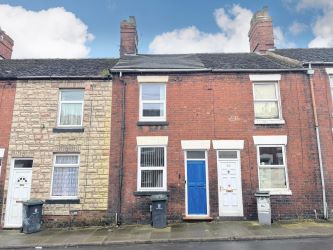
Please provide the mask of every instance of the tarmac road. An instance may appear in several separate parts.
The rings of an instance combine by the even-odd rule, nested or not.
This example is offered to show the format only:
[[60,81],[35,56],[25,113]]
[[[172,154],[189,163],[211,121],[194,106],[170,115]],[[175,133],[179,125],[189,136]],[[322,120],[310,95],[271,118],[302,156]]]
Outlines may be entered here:
[[[99,246],[75,247],[70,247],[65,249],[72,250],[78,249],[87,250],[105,250],[109,249],[116,250],[128,250],[132,249],[139,250],[174,250],[178,249],[185,250],[200,250],[204,249],[215,250],[267,250],[265,249],[274,250],[286,250],[290,249],[295,250],[333,250],[333,238],[309,238],[305,239],[276,240],[247,241],[231,241],[209,242],[193,242],[171,243],[148,244],[124,245]],[[58,250],[64,248],[44,248],[49,249]]]

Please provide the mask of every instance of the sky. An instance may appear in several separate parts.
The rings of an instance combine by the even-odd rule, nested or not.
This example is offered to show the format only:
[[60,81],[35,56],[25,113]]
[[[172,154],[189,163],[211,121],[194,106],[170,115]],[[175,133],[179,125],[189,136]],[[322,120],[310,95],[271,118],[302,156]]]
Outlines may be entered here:
[[143,54],[217,52],[249,52],[248,35],[249,25],[253,13],[267,5],[273,20],[275,43],[276,48],[311,47],[333,47],[333,0],[213,0],[0,0],[0,27],[15,40],[13,58],[100,58],[119,57],[119,46],[120,42],[119,29],[120,22],[130,16],[136,17],[139,40],[139,53]]

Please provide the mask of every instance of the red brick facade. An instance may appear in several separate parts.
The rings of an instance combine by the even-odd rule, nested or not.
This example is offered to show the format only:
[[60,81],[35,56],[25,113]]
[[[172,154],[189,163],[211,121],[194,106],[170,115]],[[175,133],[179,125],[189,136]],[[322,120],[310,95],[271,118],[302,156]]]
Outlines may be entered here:
[[333,154],[333,136],[332,132],[333,126],[333,109],[332,102],[333,98],[331,95],[329,76],[326,71],[324,67],[315,67],[315,73],[313,77],[315,97],[316,99],[317,112],[320,131],[321,146],[322,152],[324,170],[326,189],[327,200],[328,206],[328,211],[329,215],[333,215]]
[[[185,214],[185,179],[184,153],[181,147],[181,140],[244,140],[245,146],[241,153],[241,165],[244,213],[244,218],[255,218],[257,213],[254,194],[258,187],[258,173],[256,148],[253,141],[253,136],[260,135],[288,135],[288,141],[286,153],[289,182],[292,195],[278,195],[272,196],[272,211],[274,219],[302,217],[314,217],[316,212],[322,215],[322,201],[320,176],[315,136],[314,123],[308,76],[303,73],[283,73],[280,85],[283,119],[285,119],[285,125],[254,125],[254,113],[252,89],[252,84],[247,73],[222,74],[205,73],[199,74],[169,74],[166,90],[166,113],[168,126],[138,126],[139,110],[139,86],[136,75],[125,75],[122,79],[126,83],[125,116],[125,128],[122,201],[122,216],[125,221],[138,222],[148,221],[150,214],[149,209],[149,196],[139,196],[134,194],[137,189],[137,153],[136,136],[168,136],[167,157],[167,188],[169,192],[168,209],[168,220],[180,220]],[[121,98],[124,84],[117,78],[113,80],[112,143],[111,148],[110,211],[119,212],[117,205],[119,195],[116,190],[119,177],[120,143],[118,139],[121,134]],[[216,151],[212,147],[208,152],[208,161],[210,208],[209,214],[213,217],[218,217],[218,196]]]
[[1,116],[0,121],[0,148],[4,149],[4,157],[2,161],[2,166],[0,176],[0,212],[2,208],[3,191],[6,174],[7,155],[9,143],[9,139],[11,127],[13,112],[14,103],[15,97],[15,83],[6,81],[0,81],[0,112]]

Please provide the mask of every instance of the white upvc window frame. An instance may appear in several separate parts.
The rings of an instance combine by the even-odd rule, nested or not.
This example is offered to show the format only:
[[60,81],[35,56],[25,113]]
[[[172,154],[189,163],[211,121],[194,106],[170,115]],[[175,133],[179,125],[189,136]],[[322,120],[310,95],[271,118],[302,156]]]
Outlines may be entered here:
[[[139,82],[140,93],[139,94],[139,121],[166,121],[166,101],[167,97],[166,86],[166,82]],[[148,85],[146,86],[153,85],[162,85],[162,86],[164,89],[164,100],[142,100],[142,89],[143,85]],[[143,116],[143,104],[163,104],[163,108],[164,112],[163,111],[163,116],[158,116],[160,117],[154,116]]]
[[[286,145],[276,144],[260,144],[256,146],[257,154],[258,177],[258,179],[259,191],[269,191],[271,195],[291,195],[292,193],[289,187],[289,183],[288,170],[287,164],[286,149]],[[261,187],[260,183],[260,169],[264,169],[267,168],[274,169],[272,168],[280,169],[284,169],[285,173],[286,183],[286,188],[265,188]],[[285,164],[281,165],[261,165],[260,162],[260,148],[267,148],[269,147],[281,147],[282,149],[283,163]]]
[[[64,92],[66,92],[78,90],[83,91],[83,98],[84,96],[84,89],[80,88],[76,89],[75,88],[73,89],[59,89],[58,104],[58,110],[57,123],[57,127],[66,128],[79,128],[83,127],[84,106],[84,97],[82,101],[62,101],[61,99],[63,91]],[[60,122],[61,114],[61,110],[62,104],[81,104],[81,121],[79,125],[61,125]]]
[[[137,167],[138,165],[137,172],[138,170],[137,177],[137,191],[150,191],[154,192],[155,191],[167,191],[167,147],[164,145],[145,145],[143,146],[138,146],[138,158]],[[141,167],[141,149],[144,148],[163,148],[164,150],[164,166],[162,167]],[[141,187],[141,171],[145,171],[143,170],[162,170],[163,172],[163,183],[162,187]]]
[[[278,80],[269,80],[265,81],[253,81],[252,84],[253,94],[253,98],[254,118],[255,118],[254,123],[257,124],[284,124],[285,122],[282,115],[281,95],[280,94],[280,85]],[[259,103],[257,102],[277,102],[278,110],[278,118],[256,118],[255,109],[255,103]],[[275,87],[276,98],[274,99],[264,99],[256,100],[255,95],[255,85],[272,85],[272,83]]]
[[[79,195],[79,189],[80,171],[80,154],[78,153],[70,153],[66,154],[62,153],[55,153],[53,156],[52,176],[51,179],[50,198],[54,200],[59,200],[74,199],[78,199]],[[53,186],[54,170],[57,166],[57,168],[66,167],[74,167],[78,168],[77,188],[77,195],[75,196],[53,196],[52,192],[53,190]],[[78,163],[76,164],[56,164],[56,157],[58,156],[78,156]]]

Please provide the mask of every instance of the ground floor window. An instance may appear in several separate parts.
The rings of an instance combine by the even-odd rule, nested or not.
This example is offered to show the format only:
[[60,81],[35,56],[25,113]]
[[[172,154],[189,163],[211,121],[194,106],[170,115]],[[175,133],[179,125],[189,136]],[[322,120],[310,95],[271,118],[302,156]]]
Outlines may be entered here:
[[257,147],[258,158],[259,178],[259,188],[263,190],[267,190],[288,189],[288,184],[287,171],[285,153],[285,145],[279,145],[278,146],[272,145],[264,145]]
[[146,190],[155,191],[162,190],[166,190],[166,147],[162,146],[156,146],[152,147],[148,146],[140,146],[138,152],[138,190],[142,191]]
[[77,198],[78,194],[78,187],[79,167],[79,163],[80,159],[78,154],[55,154],[54,157],[53,174],[52,183],[52,187],[51,196],[54,198]]

